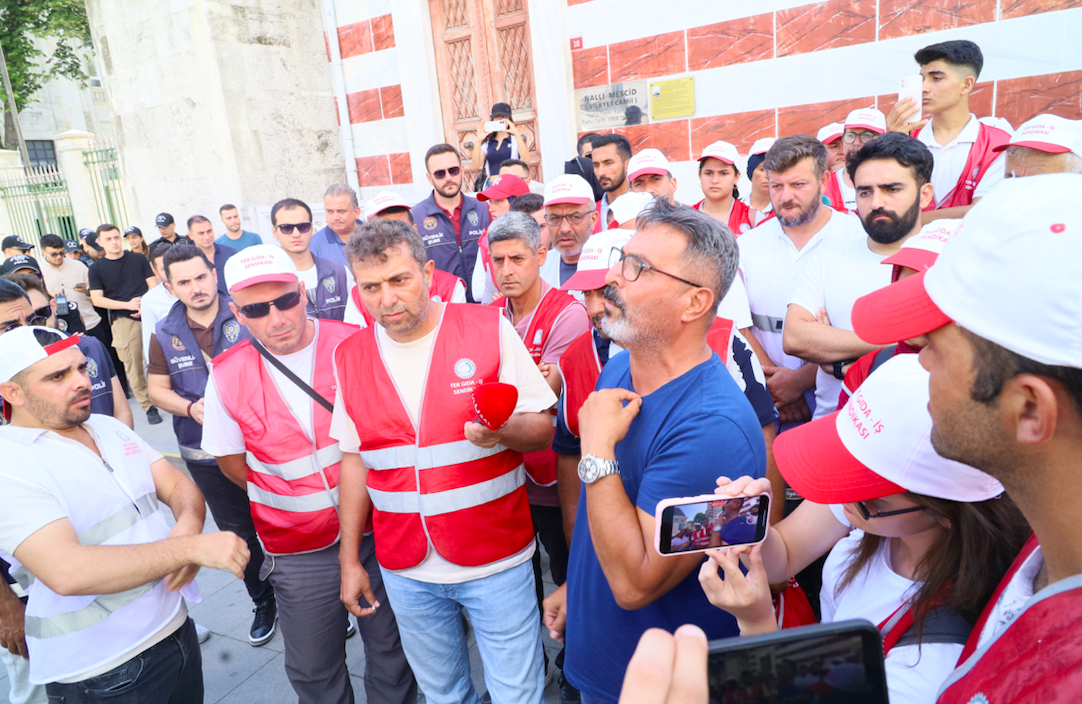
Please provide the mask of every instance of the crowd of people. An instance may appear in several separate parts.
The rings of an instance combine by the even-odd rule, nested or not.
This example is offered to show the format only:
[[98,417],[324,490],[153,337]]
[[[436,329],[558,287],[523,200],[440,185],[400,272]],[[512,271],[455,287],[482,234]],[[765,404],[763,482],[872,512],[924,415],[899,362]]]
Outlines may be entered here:
[[[181,236],[170,213],[157,215],[158,239],[106,223],[72,241],[45,234],[38,249],[16,236],[4,238],[0,284],[0,551],[9,587],[0,586],[0,644],[14,702],[202,702],[201,629],[188,616],[200,567],[227,569],[244,582],[255,612],[248,640],[259,647],[281,630],[286,674],[300,702],[353,702],[344,641],[359,630],[364,643],[367,702],[540,702],[555,679],[563,702],[708,702],[707,641],[857,617],[880,627],[892,702],[1068,701],[1079,686],[1073,647],[1082,575],[1071,504],[1082,426],[1082,298],[1075,256],[1081,256],[1082,125],[1053,115],[1039,115],[1017,128],[976,118],[967,103],[984,61],[976,44],[956,39],[916,52],[924,82],[923,104],[856,110],[818,132],[756,141],[745,160],[729,141],[714,142],[698,158],[703,201],[681,205],[667,156],[615,134],[584,134],[564,174],[536,183],[509,104],[492,107],[502,130],[479,135],[471,155],[438,143],[423,158],[432,195],[414,205],[386,190],[362,205],[351,187],[331,184],[323,198],[327,226],[317,231],[306,201],[285,197],[271,208],[272,243],[243,229],[236,206],[221,206],[222,236],[204,215],[191,215]],[[813,691],[818,674],[751,662],[723,701],[768,701],[788,685]],[[659,502],[713,493],[719,510],[675,529],[670,556],[655,550]],[[170,415],[184,472],[135,434],[129,393],[153,425]],[[761,544],[747,545],[756,516],[739,513],[746,497],[770,494],[770,528]],[[471,633],[481,656],[486,692],[473,688],[467,642]],[[475,198],[466,194],[464,158],[483,173]],[[550,662],[542,633],[564,646]],[[555,591],[544,590],[542,546]],[[204,532],[207,505],[219,530]],[[741,200],[742,165],[752,190]]]

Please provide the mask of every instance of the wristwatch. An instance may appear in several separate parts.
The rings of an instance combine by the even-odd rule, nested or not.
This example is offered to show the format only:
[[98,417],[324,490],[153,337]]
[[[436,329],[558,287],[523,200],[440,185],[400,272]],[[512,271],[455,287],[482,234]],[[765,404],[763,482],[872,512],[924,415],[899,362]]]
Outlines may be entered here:
[[845,367],[857,361],[857,359],[848,359],[850,360],[837,361],[833,363],[833,376],[837,379],[844,380],[846,373]]
[[578,473],[581,480],[587,484],[592,484],[602,477],[614,474],[619,474],[619,467],[616,461],[602,459],[592,455],[586,455],[581,458],[578,467]]

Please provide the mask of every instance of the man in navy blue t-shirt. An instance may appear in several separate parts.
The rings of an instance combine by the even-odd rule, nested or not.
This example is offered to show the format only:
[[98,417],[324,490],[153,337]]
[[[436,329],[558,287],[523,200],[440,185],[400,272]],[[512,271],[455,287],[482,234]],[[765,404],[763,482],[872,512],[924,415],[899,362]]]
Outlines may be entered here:
[[711,639],[738,635],[735,620],[709,604],[696,578],[702,554],[663,557],[654,550],[655,508],[662,499],[712,493],[718,476],[765,476],[765,444],[757,417],[720,358],[707,345],[706,337],[718,305],[736,274],[738,254],[733,235],[717,221],[697,211],[659,199],[639,217],[638,230],[623,249],[623,260],[608,273],[603,331],[629,352],[614,356],[601,373],[597,387],[579,413],[582,456],[578,470],[583,483],[572,543],[567,584],[545,601],[546,625],[556,634],[566,629],[566,677],[581,691],[583,702],[617,702],[628,662],[642,634],[653,626],[672,632],[684,623],[697,624]]

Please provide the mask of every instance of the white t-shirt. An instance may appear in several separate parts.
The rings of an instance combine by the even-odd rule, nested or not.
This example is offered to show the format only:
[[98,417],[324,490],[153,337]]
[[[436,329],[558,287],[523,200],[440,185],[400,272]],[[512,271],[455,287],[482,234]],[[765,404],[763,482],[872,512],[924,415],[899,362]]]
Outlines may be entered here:
[[995,636],[1008,627],[1034,595],[1034,582],[1045,563],[1042,550],[1039,545],[1021,566],[1002,593],[992,610],[979,637],[978,647],[982,647]]
[[169,292],[164,283],[160,283],[142,296],[140,302],[140,309],[141,331],[143,343],[143,360],[144,368],[149,365],[149,353],[151,336],[155,331],[156,324],[166,316],[178,299]]
[[[897,574],[890,566],[889,541],[844,590],[835,593],[853,553],[865,533],[853,529],[849,536],[838,542],[831,551],[824,566],[822,589],[820,597],[823,623],[859,618],[877,625],[889,618],[912,594],[918,584]],[[962,644],[934,644],[900,646],[892,649],[884,661],[891,704],[934,704],[940,686],[954,670],[963,648]],[[840,506],[832,505],[831,510],[842,524],[851,528]]]
[[[204,395],[204,416],[202,449],[214,456],[245,454],[246,448],[242,429],[225,408],[217,392],[213,374],[208,381]],[[260,359],[260,363],[267,369],[276,388],[308,437],[314,440],[313,401],[310,396],[271,365]],[[311,344],[300,351],[286,355],[272,355],[296,375],[311,385],[313,381],[316,342],[314,338]]]
[[733,320],[735,330],[742,330],[752,326],[752,320],[746,287],[738,274],[734,279],[728,291],[719,304],[717,316],[725,319]]
[[[946,145],[941,145],[935,140],[932,122],[925,126],[920,132],[917,138],[929,148],[934,158],[932,182],[936,204],[945,200],[956,187],[969,156],[970,149],[978,138],[981,123],[972,113],[969,121],[956,138]],[[974,190],[973,198],[982,198],[1005,177],[1005,150],[991,165]]]
[[[357,325],[361,328],[367,327],[367,323],[363,315],[354,301],[353,292],[355,286],[351,277],[349,290],[350,294],[347,298],[346,310],[344,316],[344,322]],[[466,291],[465,287],[460,280],[454,286],[452,297],[450,302],[455,303],[466,303]]]
[[840,170],[836,175],[838,181],[839,189],[843,199],[844,207],[851,212],[856,212],[857,208],[855,188],[850,187],[845,181],[843,174]]
[[[376,339],[391,377],[414,423],[419,415],[428,366],[438,327],[422,338],[406,343],[399,343],[390,338],[382,326],[376,326]],[[501,315],[500,324],[501,363],[499,381],[515,385],[519,394],[515,413],[540,412],[549,409],[557,402],[557,398],[534,363],[511,323]],[[448,584],[458,583],[487,577],[523,563],[532,557],[535,547],[532,541],[527,548],[512,556],[492,564],[478,567],[463,567],[448,562],[431,549],[423,562],[415,567],[396,573],[421,582]],[[355,424],[347,415],[339,386],[329,434],[338,441],[343,452],[359,453],[360,441]]]
[[[868,239],[859,219],[837,214],[837,218],[849,224],[848,232],[825,242],[803,259],[795,270],[796,285],[790,302],[803,308],[814,315],[821,307],[826,309],[832,327],[842,330],[852,331],[851,314],[856,299],[891,283],[892,267],[881,264],[885,257],[868,248]],[[814,418],[819,418],[837,410],[842,381],[819,368],[816,377],[816,406]]]

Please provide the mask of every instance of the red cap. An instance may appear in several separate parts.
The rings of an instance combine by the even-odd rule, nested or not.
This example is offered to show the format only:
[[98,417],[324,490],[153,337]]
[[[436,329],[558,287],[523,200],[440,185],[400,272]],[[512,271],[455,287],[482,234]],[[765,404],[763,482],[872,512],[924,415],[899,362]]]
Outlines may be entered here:
[[854,304],[851,315],[852,328],[862,340],[872,344],[889,344],[919,336],[939,328],[953,321],[930,299],[924,285],[926,272],[921,272],[861,297]]
[[522,179],[511,174],[502,174],[490,177],[488,188],[476,195],[478,201],[496,200],[504,200],[511,196],[520,196],[530,192],[529,185]]

